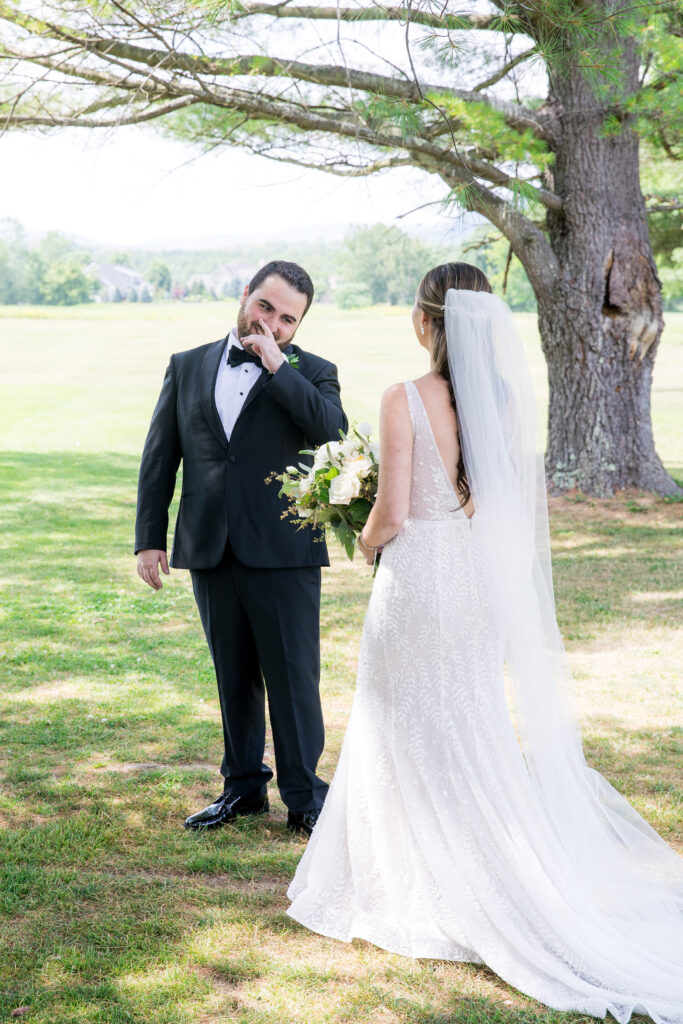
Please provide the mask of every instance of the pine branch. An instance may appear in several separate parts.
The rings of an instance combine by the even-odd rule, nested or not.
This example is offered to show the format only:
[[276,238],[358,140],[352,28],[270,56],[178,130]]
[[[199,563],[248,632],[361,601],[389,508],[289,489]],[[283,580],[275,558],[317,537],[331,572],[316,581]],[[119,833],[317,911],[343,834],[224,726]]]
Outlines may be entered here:
[[419,83],[351,68],[347,66],[306,64],[300,61],[257,55],[242,55],[230,58],[212,58],[173,51],[155,50],[113,40],[91,38],[82,41],[83,49],[107,59],[116,58],[170,72],[174,71],[216,76],[234,76],[245,75],[271,77],[285,77],[322,86],[355,89],[390,99],[405,100],[417,105],[423,103],[426,94],[456,98],[466,102],[483,104],[503,116],[508,126],[519,131],[531,130],[535,136],[551,144],[554,135],[554,128],[548,115],[541,115],[521,105],[487,96],[476,90],[460,90],[439,84]]
[[[341,157],[325,161],[309,161],[302,159],[297,156],[279,155],[268,150],[266,146],[259,146],[247,143],[246,148],[255,155],[276,162],[285,163],[306,169],[321,171],[341,177],[366,177],[382,170],[398,167],[415,167],[412,159],[408,157],[393,156],[374,160],[365,165],[353,165]],[[245,148],[245,142],[241,139],[240,145]]]
[[[172,102],[114,118],[93,117],[92,113],[88,116],[83,112],[57,115],[51,114],[12,115],[12,124],[20,127],[69,127],[114,128],[139,124],[179,111],[199,102],[189,97],[184,97]],[[122,101],[107,104],[110,108],[122,105]],[[0,135],[4,132],[6,126],[0,124]]]
[[521,63],[527,60],[538,52],[538,48],[535,46],[524,51],[513,58],[504,65],[493,75],[473,88],[473,92],[479,92],[492,86],[502,79],[512,70]]
[[[436,29],[456,31],[482,30],[491,31],[502,30],[502,19],[500,15],[481,14],[453,15],[442,13],[437,14],[407,6],[389,6],[378,3],[371,6],[357,8],[310,6],[293,6],[289,4],[245,3],[235,4],[231,16],[234,21],[257,15],[267,15],[281,19],[286,18],[349,22],[372,21],[384,21],[415,24]],[[504,30],[509,33],[525,31],[521,22],[505,19]]]
[[671,160],[677,161],[682,158],[676,154],[665,133],[663,128],[660,127],[657,133],[660,142],[666,154]]
[[505,236],[501,235],[486,235],[482,238],[476,241],[469,243],[462,248],[463,254],[472,251],[476,251],[488,247],[493,243],[501,240]]

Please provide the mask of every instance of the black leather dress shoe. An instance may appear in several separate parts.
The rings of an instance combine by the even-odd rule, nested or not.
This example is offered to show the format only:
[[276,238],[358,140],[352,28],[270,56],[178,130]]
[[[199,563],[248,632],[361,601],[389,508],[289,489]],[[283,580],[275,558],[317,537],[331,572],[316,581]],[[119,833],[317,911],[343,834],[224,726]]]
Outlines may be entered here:
[[312,811],[301,813],[288,812],[287,827],[292,832],[305,836],[309,838],[311,835],[320,815],[320,810],[312,810]]
[[220,827],[234,820],[239,816],[263,814],[269,811],[268,797],[245,797],[224,793],[212,804],[187,818],[184,823],[185,828],[192,830],[208,830]]

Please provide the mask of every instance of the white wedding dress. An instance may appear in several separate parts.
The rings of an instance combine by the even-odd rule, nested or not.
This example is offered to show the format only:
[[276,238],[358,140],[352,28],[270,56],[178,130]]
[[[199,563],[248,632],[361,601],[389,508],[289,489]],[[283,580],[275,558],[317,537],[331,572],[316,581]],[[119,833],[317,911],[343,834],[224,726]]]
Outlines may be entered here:
[[682,928],[671,879],[675,856],[639,818],[637,834],[645,833],[654,887],[644,883],[635,868],[628,904],[610,891],[608,872],[587,878],[579,856],[559,837],[530,774],[506,701],[503,674],[504,641],[494,610],[490,562],[485,556],[477,513],[470,520],[461,509],[445,469],[416,385],[406,384],[414,437],[410,514],[397,536],[385,547],[367,611],[361,644],[356,696],[336,773],[320,818],[289,890],[291,916],[313,931],[345,941],[358,937],[405,956],[485,963],[512,986],[552,1007],[604,1017],[608,1010],[622,1023],[633,1013],[647,1013],[660,1024],[683,1023]]

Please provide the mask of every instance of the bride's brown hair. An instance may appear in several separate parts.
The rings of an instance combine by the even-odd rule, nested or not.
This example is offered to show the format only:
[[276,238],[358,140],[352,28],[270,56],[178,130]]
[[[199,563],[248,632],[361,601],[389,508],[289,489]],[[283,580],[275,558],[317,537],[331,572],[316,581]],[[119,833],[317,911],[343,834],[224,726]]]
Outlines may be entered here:
[[[423,312],[428,315],[432,323],[432,346],[431,355],[434,369],[447,383],[451,404],[457,416],[457,407],[448,362],[447,346],[444,316],[444,307],[447,290],[452,289],[493,292],[486,276],[478,267],[464,263],[454,262],[440,265],[429,270],[423,278],[417,290],[416,303]],[[457,468],[456,487],[461,500],[460,507],[464,507],[472,496],[466,474],[462,452],[462,446],[459,436],[460,452]]]

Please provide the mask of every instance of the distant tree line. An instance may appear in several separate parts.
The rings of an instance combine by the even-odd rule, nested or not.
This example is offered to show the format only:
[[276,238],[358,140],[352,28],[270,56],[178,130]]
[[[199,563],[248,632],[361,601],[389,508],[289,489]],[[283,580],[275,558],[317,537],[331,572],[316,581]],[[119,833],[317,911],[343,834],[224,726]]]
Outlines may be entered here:
[[504,295],[513,310],[530,312],[536,309],[535,296],[522,265],[516,257],[511,256],[509,244],[502,238],[480,228],[454,248],[445,244],[433,245],[425,244],[394,227],[376,225],[368,228],[357,228],[351,231],[339,249],[338,258],[339,282],[335,290],[336,303],[342,308],[387,303],[391,305],[412,303],[418,282],[428,268],[441,262],[463,260],[479,266],[489,277],[494,291]]
[[[238,298],[247,282],[236,275],[225,280],[219,288],[209,289],[201,278],[225,263],[256,267],[272,257],[294,260],[307,267],[314,281],[317,299],[336,303],[340,308],[356,308],[381,304],[401,305],[412,304],[419,279],[430,266],[449,260],[463,260],[477,265],[487,274],[496,293],[504,295],[512,310],[532,312],[537,308],[534,293],[525,272],[506,239],[484,227],[476,229],[456,245],[423,241],[393,226],[378,225],[352,228],[342,242],[305,241],[262,244],[237,243],[226,248],[201,251],[167,250],[107,250],[98,246],[85,249],[64,236],[52,231],[32,246],[19,222],[9,220],[0,223],[0,304],[71,305],[103,298],[101,283],[90,268],[94,261],[127,268],[142,275],[151,288],[112,292],[108,301],[199,300]],[[654,226],[658,230],[659,272],[663,280],[665,309],[683,309],[683,248],[676,248],[671,217]]]
[[29,246],[21,225],[13,221],[4,221],[0,234],[0,304],[71,305],[90,301],[99,286],[98,282],[86,274],[85,267],[90,261],[88,255],[77,250],[69,240],[54,232],[47,233],[36,247]]

